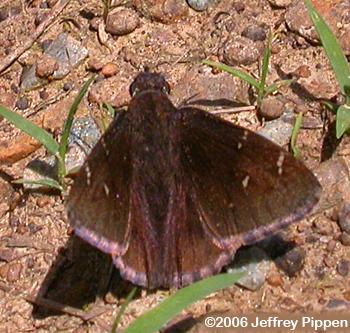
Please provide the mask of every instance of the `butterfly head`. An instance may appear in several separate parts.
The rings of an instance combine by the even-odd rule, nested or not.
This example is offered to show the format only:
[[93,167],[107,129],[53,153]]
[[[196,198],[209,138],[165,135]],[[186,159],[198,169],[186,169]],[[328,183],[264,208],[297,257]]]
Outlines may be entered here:
[[146,72],[142,72],[136,77],[130,87],[130,92],[131,96],[134,96],[143,91],[151,90],[160,91],[164,93],[169,94],[170,92],[170,87],[168,83],[165,79],[161,74]]

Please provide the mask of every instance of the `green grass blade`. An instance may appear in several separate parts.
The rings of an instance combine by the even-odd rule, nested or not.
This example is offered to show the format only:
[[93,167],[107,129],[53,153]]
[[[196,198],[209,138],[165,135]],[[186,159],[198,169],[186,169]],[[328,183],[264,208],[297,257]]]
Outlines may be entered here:
[[271,55],[271,50],[272,36],[271,32],[269,32],[268,41],[266,46],[264,49],[263,59],[262,63],[262,67],[259,84],[257,102],[257,103],[259,107],[265,95],[265,88],[268,71],[269,63]]
[[222,274],[210,277],[195,283],[189,286],[179,290],[156,307],[142,315],[133,322],[128,327],[123,333],[152,333],[156,332],[170,320],[180,313],[184,309],[191,304],[220,289],[228,287],[238,281],[244,274],[244,273],[231,274]]
[[54,155],[58,152],[59,148],[58,143],[54,139],[52,135],[45,130],[36,125],[22,116],[17,113],[6,108],[0,105],[0,115],[2,116],[11,123],[17,128],[29,135],[44,145],[44,146],[50,154]]
[[102,106],[113,119],[115,116],[116,111],[115,110],[112,106],[112,105],[107,102],[103,102],[102,105]]
[[289,79],[287,80],[283,80],[273,83],[266,88],[265,91],[265,96],[271,94],[283,86],[287,86],[294,82],[294,79]]
[[209,60],[203,60],[202,63],[219,69],[229,73],[243,80],[258,90],[259,88],[259,82],[252,77],[252,76],[241,70],[233,68],[230,66],[221,63],[217,63]]
[[337,139],[341,138],[344,133],[350,128],[350,106],[346,104],[338,107],[336,118],[336,135]]
[[322,17],[318,13],[313,6],[310,0],[304,0],[308,11],[311,18],[320,37],[320,39],[328,57],[335,73],[338,82],[340,86],[341,91],[345,94],[344,86],[350,86],[350,72],[349,65],[345,56],[335,36],[332,31]]
[[296,118],[294,126],[292,132],[290,145],[293,152],[293,154],[295,158],[299,158],[300,154],[300,151],[296,144],[296,142],[300,128],[301,128],[303,118],[303,114],[301,113],[299,113]]
[[127,307],[130,302],[133,298],[137,290],[137,289],[135,286],[128,295],[125,301],[122,305],[114,322],[112,328],[111,333],[116,333],[116,330]]
[[12,183],[19,184],[25,184],[36,185],[45,186],[51,188],[57,189],[60,191],[64,190],[63,189],[61,185],[55,180],[50,178],[44,178],[36,180],[20,179],[12,181]]
[[59,155],[62,163],[64,164],[66,152],[67,151],[68,141],[69,136],[73,122],[74,116],[77,110],[80,103],[87,91],[90,85],[93,81],[95,79],[95,75],[93,75],[89,80],[85,82],[78,94],[74,100],[68,114],[64,127],[62,134],[61,140],[59,146]]

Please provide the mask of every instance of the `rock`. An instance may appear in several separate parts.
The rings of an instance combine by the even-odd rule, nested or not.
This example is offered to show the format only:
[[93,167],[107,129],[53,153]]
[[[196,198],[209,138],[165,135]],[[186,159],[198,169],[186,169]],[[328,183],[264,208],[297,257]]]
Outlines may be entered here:
[[0,206],[0,218],[3,217],[10,208],[12,196],[14,192],[14,191],[11,185],[6,181],[0,177],[0,199],[1,197]]
[[266,31],[263,27],[256,25],[250,25],[244,29],[241,35],[255,42],[258,41],[264,41],[266,38]]
[[331,70],[327,70],[324,69],[312,71],[311,75],[305,78],[304,77],[300,77],[297,82],[302,86],[305,91],[311,95],[316,99],[331,99],[338,94],[338,87],[334,83],[334,72]]
[[260,116],[266,119],[267,120],[271,120],[279,118],[283,113],[284,109],[284,104],[279,98],[275,97],[267,97],[262,100],[262,101],[261,105],[258,111]]
[[47,78],[53,74],[58,68],[58,64],[56,60],[54,58],[47,54],[43,54],[37,61],[36,66],[36,74],[41,78]]
[[226,64],[231,66],[242,65],[249,65],[255,62],[261,57],[262,53],[263,47],[256,45],[258,44],[247,38],[241,36],[237,36],[233,35],[226,41],[219,51],[219,56],[220,60]]
[[63,86],[63,90],[67,92],[71,90],[73,87],[73,83],[71,82],[65,82]]
[[102,67],[101,72],[105,77],[110,77],[116,75],[118,73],[119,67],[115,63],[109,62]]
[[111,34],[119,36],[128,34],[135,30],[139,25],[140,22],[137,13],[133,10],[128,8],[118,7],[109,13],[107,17],[105,31]]
[[[5,164],[12,164],[26,157],[36,150],[41,147],[41,143],[40,143],[25,133],[22,132],[17,135],[15,139],[9,142],[0,141],[0,165]],[[52,133],[57,130],[61,129],[65,120],[70,107],[73,101],[72,96],[48,107],[45,113],[40,113],[30,119],[35,124],[48,130]]]
[[337,267],[337,271],[340,275],[344,277],[348,276],[350,268],[350,261],[345,259],[341,259],[338,264]]
[[274,287],[283,286],[283,280],[280,274],[276,273],[272,273],[268,275],[267,280],[268,284]]
[[[94,121],[89,117],[82,117],[74,120],[69,138],[69,142],[66,157],[66,170],[69,172],[82,165],[87,156],[97,142],[101,135],[101,134]],[[24,171],[23,178],[27,180],[38,180],[45,178],[57,179],[57,167],[56,160],[52,155],[46,158],[36,159],[29,162]],[[24,184],[24,189],[39,189],[43,191],[50,190],[50,188],[45,185],[29,184]]]
[[284,8],[288,7],[292,2],[294,0],[268,0],[269,2],[273,7]]
[[208,111],[212,110],[213,106],[220,108],[227,107],[232,107],[238,105],[233,102],[234,101],[245,104],[249,104],[248,86],[240,80],[225,72],[221,72],[217,74],[213,74],[209,68],[206,68],[206,71],[202,71],[198,68],[193,68],[192,70],[188,71],[172,90],[170,97],[175,105],[181,105],[184,103],[187,105],[195,106]]
[[98,31],[99,25],[103,23],[103,18],[101,17],[95,17],[90,20],[90,29],[94,31]]
[[306,253],[303,249],[296,247],[289,251],[285,254],[279,257],[275,260],[277,266],[285,272],[289,277],[293,277],[297,275],[297,273],[301,271],[302,270],[304,266]]
[[88,69],[91,71],[100,71],[102,68],[104,64],[102,60],[97,58],[90,58],[87,64]]
[[76,168],[81,166],[92,149],[94,147],[101,136],[101,133],[94,120],[90,117],[82,117],[74,120],[71,132],[69,138],[69,142],[68,149],[66,157],[66,167],[68,171]]
[[218,1],[216,0],[187,0],[188,5],[193,9],[197,11],[202,11],[206,10],[209,6],[213,5]]
[[258,130],[257,133],[267,138],[277,144],[281,146],[285,146],[285,145],[289,144],[292,132],[293,126],[293,121],[290,121],[295,117],[291,111],[285,110],[281,117],[277,119],[266,122],[264,128]]
[[311,76],[311,72],[309,66],[307,65],[302,65],[298,67],[293,73],[295,76],[303,78],[309,78]]
[[321,163],[314,171],[314,173],[318,179],[323,189],[320,200],[314,209],[314,213],[319,213],[324,211],[330,208],[338,206],[340,202],[347,201],[345,202],[350,202],[350,194],[348,189],[350,188],[349,171],[345,162],[343,158],[337,157],[338,158],[331,159]]
[[[12,93],[8,91],[1,89],[0,92],[0,104],[10,109],[14,108],[16,100],[16,96]],[[1,115],[0,118],[1,120]]]
[[[57,62],[58,68],[54,72],[50,79],[61,79],[65,76],[84,59],[88,56],[88,52],[86,48],[82,47],[81,43],[76,40],[70,35],[66,33],[62,33],[49,46],[44,53],[45,56],[49,56]],[[22,72],[20,87],[25,90],[28,90],[48,83],[49,81],[43,78],[39,78],[36,74],[36,64],[35,64],[27,70]]]
[[251,290],[258,290],[263,284],[265,282],[266,276],[270,268],[271,263],[266,253],[262,250],[256,247],[251,247],[251,248],[237,252],[234,262],[233,266],[228,268],[227,272],[233,274],[242,271],[246,273],[245,276],[240,279],[236,284]]
[[30,103],[27,97],[23,96],[25,97],[21,97],[17,100],[15,105],[18,109],[23,110],[27,109],[29,107]]
[[[334,0],[330,1],[318,0],[313,0],[313,6],[318,12],[330,27],[338,39],[341,40],[341,36],[346,35],[346,30],[349,28],[347,24],[342,25],[338,23],[346,20],[345,18],[350,9],[350,2],[347,0]],[[297,33],[301,36],[314,43],[319,41],[319,37],[315,29],[309,16],[303,1],[294,1],[292,5],[287,10],[285,17],[286,23],[290,30]],[[346,49],[350,49],[345,40],[341,45]],[[346,40],[349,37],[345,37]]]
[[314,230],[321,235],[329,236],[329,235],[333,234],[332,221],[331,221],[323,215],[320,215],[314,220],[313,225]]
[[170,0],[134,0],[134,5],[139,12],[148,19],[152,19],[167,24],[171,23],[188,16],[189,10],[186,1]]
[[347,233],[343,232],[340,237],[340,242],[345,246],[350,246],[350,235]]
[[350,234],[350,203],[345,203],[341,209],[340,209],[338,221],[340,228],[342,231],[347,233]]

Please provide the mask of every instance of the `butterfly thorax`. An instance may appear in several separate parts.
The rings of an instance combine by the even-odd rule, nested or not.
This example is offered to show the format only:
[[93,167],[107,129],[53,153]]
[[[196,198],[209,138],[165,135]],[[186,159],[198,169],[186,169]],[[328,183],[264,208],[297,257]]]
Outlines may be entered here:
[[146,214],[154,226],[158,237],[162,237],[163,234],[172,192],[174,190],[176,173],[178,166],[178,145],[176,141],[177,132],[174,128],[174,122],[170,112],[175,108],[164,93],[151,90],[142,92],[133,99],[133,104],[129,107],[132,111],[129,115],[132,119],[132,137],[131,142],[132,148],[133,176],[139,187],[137,191],[142,197],[142,201],[147,203],[145,209],[149,210]]

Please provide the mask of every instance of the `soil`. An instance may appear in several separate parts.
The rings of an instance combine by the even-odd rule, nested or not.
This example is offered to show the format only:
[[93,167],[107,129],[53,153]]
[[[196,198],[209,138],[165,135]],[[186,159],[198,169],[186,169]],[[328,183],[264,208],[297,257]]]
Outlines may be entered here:
[[[236,106],[255,105],[254,92],[240,80],[201,64],[205,58],[237,66],[258,77],[267,32],[270,28],[274,33],[268,83],[287,78],[295,78],[293,84],[279,89],[274,95],[292,116],[302,111],[304,120],[297,142],[304,163],[318,175],[323,187],[323,201],[311,216],[291,226],[280,237],[303,250],[303,263],[298,271],[290,275],[273,260],[265,283],[258,290],[252,291],[236,286],[220,291],[193,305],[182,313],[181,318],[197,318],[211,312],[232,311],[239,314],[259,312],[290,312],[317,313],[323,311],[350,311],[350,237],[338,224],[338,212],[349,199],[347,191],[350,141],[346,134],[341,140],[335,140],[335,116],[324,108],[322,100],[340,102],[342,98],[331,67],[315,33],[302,27],[307,21],[297,20],[298,6],[302,6],[302,1],[215,1],[207,10],[198,12],[190,8],[185,1],[115,1],[108,15],[116,15],[103,23],[103,1],[94,0],[48,1],[41,0],[25,1],[3,0],[0,6],[0,68],[7,57],[23,46],[27,40],[33,39],[30,47],[2,70],[0,78],[0,102],[43,127],[59,137],[70,105],[81,86],[94,71],[98,73],[98,78],[79,108],[78,116],[101,118],[100,102],[108,102],[117,108],[126,106],[130,99],[128,88],[136,74],[146,68],[164,74],[172,88],[171,100],[177,105],[195,97],[196,103],[210,112],[224,110],[219,116],[255,131],[265,126],[265,121],[253,107],[244,112],[234,112]],[[64,195],[24,189],[11,181],[22,177],[26,165],[35,158],[48,156],[44,148],[4,120],[0,121],[0,332],[109,332],[120,307],[134,285],[121,279],[110,258],[76,237],[67,220]],[[54,59],[42,58],[46,43],[56,39],[61,33],[66,33],[88,51],[88,55],[70,67],[66,76],[54,77],[58,64]],[[347,1],[313,1],[342,40],[350,39],[350,11]],[[121,327],[125,327],[137,317],[175,291],[140,289],[122,317]],[[25,90],[20,88],[24,78],[23,69],[36,63],[41,58],[38,75],[42,80],[37,86]],[[53,10],[65,2],[69,2],[56,17],[49,17]],[[38,37],[35,33],[46,18],[51,22]]]

